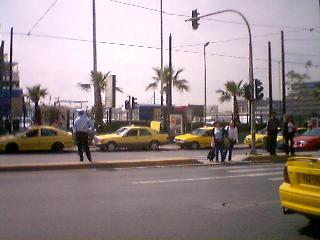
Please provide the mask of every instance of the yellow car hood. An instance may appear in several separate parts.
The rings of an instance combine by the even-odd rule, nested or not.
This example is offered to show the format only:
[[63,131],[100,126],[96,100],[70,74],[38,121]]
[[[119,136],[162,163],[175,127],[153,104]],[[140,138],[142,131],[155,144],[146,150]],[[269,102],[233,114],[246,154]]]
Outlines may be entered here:
[[103,139],[118,138],[123,137],[119,135],[113,133],[113,134],[98,135],[97,138]]
[[5,136],[1,136],[0,138],[0,142],[7,142],[11,140],[15,140],[18,138],[16,136],[12,135],[9,135]]

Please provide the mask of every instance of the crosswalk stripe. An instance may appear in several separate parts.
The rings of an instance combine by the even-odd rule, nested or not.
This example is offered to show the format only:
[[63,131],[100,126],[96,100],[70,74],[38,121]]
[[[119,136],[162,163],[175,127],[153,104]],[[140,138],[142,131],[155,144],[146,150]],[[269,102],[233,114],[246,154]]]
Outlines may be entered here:
[[271,176],[281,175],[284,173],[280,172],[271,172],[267,173],[252,173],[239,175],[223,176],[210,177],[196,178],[175,179],[156,180],[152,181],[139,181],[133,182],[131,183],[135,185],[140,184],[156,184],[165,183],[182,182],[201,181],[215,180],[224,179],[240,178],[249,177]]
[[276,167],[272,168],[261,168],[247,169],[243,169],[231,170],[227,172],[234,173],[238,173],[251,172],[255,172],[270,171],[279,170],[283,170],[283,167]]
[[276,177],[272,178],[268,178],[268,180],[273,181],[283,181],[283,177]]

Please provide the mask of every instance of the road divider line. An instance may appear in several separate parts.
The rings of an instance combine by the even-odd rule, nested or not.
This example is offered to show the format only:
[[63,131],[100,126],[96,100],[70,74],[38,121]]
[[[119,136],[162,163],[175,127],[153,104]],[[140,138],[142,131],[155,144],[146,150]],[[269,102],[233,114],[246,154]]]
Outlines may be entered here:
[[269,173],[260,173],[237,175],[221,176],[211,177],[195,178],[175,179],[158,180],[148,181],[136,181],[131,183],[135,185],[142,184],[157,184],[166,183],[183,182],[202,181],[214,180],[225,179],[241,178],[248,177],[253,177],[268,176],[272,176],[281,175],[284,173],[282,172],[273,172]]
[[227,171],[230,173],[238,173],[251,172],[255,172],[270,171],[279,170],[283,170],[283,167],[276,167],[272,168],[261,168],[247,169],[243,169],[233,170]]

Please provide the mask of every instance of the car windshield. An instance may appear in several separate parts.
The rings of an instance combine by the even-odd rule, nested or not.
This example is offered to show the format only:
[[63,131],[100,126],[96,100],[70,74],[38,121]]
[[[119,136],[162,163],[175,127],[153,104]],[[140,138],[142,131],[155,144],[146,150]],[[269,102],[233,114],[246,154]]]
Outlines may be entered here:
[[193,131],[190,133],[193,135],[199,136],[203,136],[206,135],[206,131],[203,129],[197,129]]
[[301,135],[303,136],[320,136],[320,128],[316,128],[308,130]]
[[116,134],[122,136],[128,131],[128,128],[124,127],[123,127],[119,129],[114,133]]
[[266,134],[267,133],[267,129],[265,127],[264,129],[257,131],[257,133],[262,134]]

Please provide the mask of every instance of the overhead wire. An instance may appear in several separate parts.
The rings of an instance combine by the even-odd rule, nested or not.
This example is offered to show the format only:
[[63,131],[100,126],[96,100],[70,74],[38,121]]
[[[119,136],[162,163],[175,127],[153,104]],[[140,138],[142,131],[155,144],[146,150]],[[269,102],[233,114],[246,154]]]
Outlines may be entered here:
[[[14,32],[14,35],[17,35],[29,37],[34,37],[50,39],[63,40],[76,41],[92,43],[92,40],[76,38],[72,37],[65,37],[49,35],[39,34],[32,34],[20,33]],[[160,50],[160,47],[141,45],[134,44],[122,43],[103,41],[97,41],[97,43],[121,46],[132,47],[149,49],[153,49]],[[207,55],[222,57],[237,59],[248,59],[248,57],[242,56],[227,55],[223,54],[211,53],[207,53]],[[173,49],[173,51],[178,52],[196,54],[203,54],[202,52],[192,51],[189,50]],[[286,63],[294,64],[299,65],[305,65],[305,63],[294,62],[290,61],[286,61]],[[254,60],[258,61],[262,61],[266,62],[267,60],[268,59],[260,58],[254,58]],[[318,68],[320,65],[314,64],[313,63],[312,67]],[[170,49],[163,49],[167,51]],[[279,61],[277,60],[272,60],[277,62]],[[10,33],[6,33],[4,34],[8,34]]]
[[38,25],[42,20],[49,12],[54,6],[57,2],[59,0],[55,0],[49,7],[41,16],[31,28],[28,32],[28,35],[30,35],[32,30],[38,26]]

